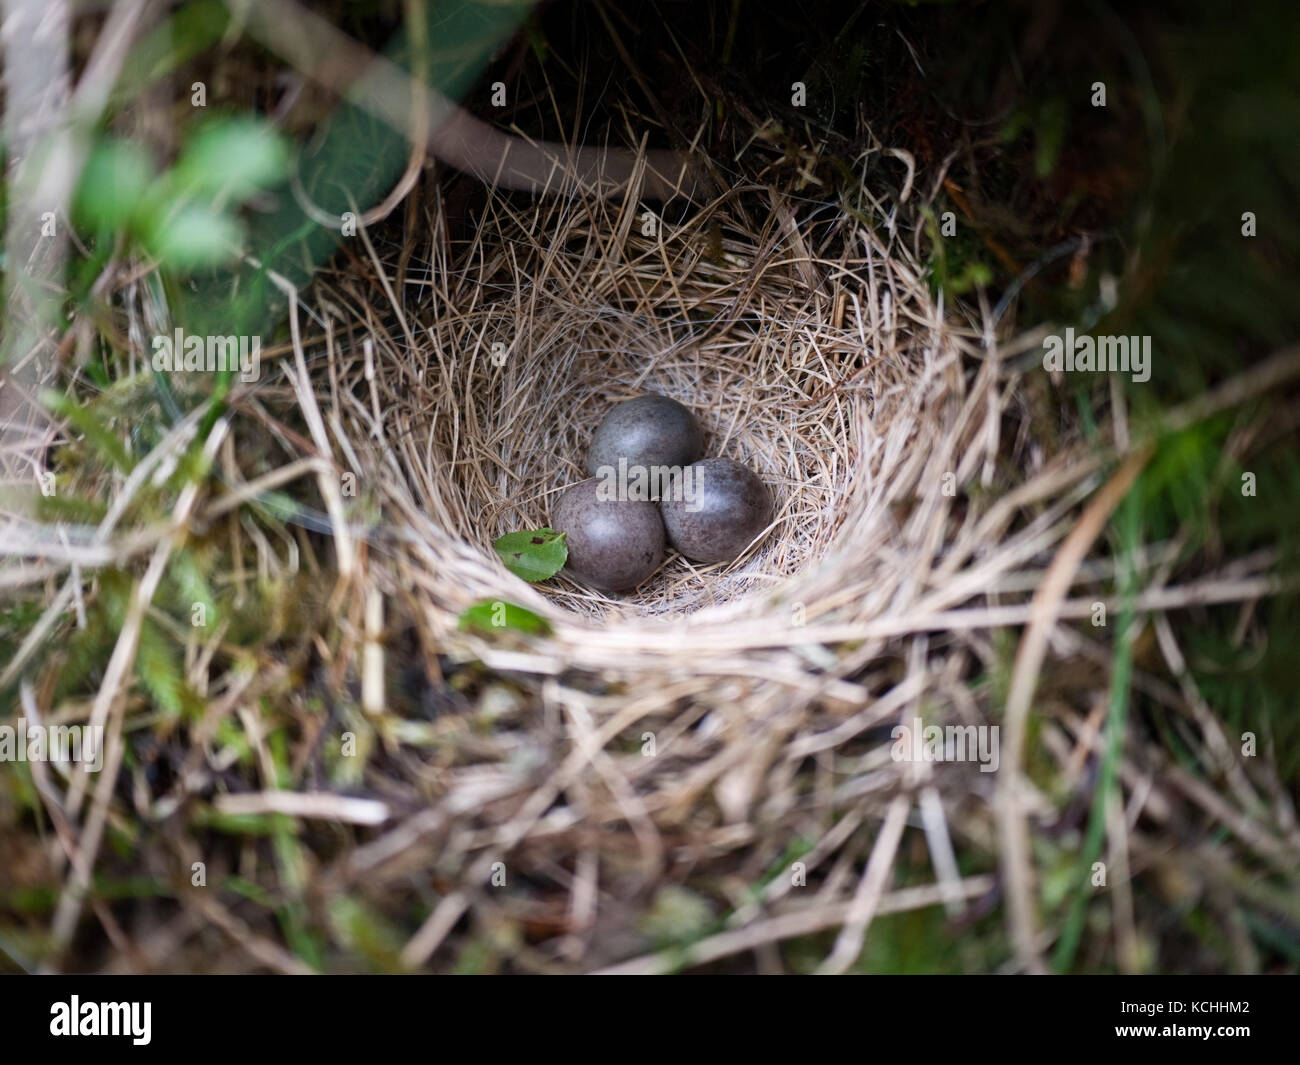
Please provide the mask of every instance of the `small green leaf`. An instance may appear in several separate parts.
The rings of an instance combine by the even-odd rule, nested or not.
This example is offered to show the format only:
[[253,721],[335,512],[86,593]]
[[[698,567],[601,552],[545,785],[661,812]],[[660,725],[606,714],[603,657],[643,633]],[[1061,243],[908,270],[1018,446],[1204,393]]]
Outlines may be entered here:
[[197,133],[183,149],[172,177],[176,189],[183,194],[198,193],[226,193],[241,201],[258,190],[274,185],[283,178],[287,170],[288,154],[283,138],[264,123],[250,118],[210,123]]
[[216,265],[230,260],[237,252],[242,241],[242,229],[234,219],[210,206],[186,205],[155,223],[149,242],[150,251],[166,266],[181,271]]
[[567,547],[564,533],[558,533],[548,527],[536,530],[512,532],[497,539],[493,546],[508,569],[517,576],[532,582],[543,581],[555,575],[564,565],[567,560]]
[[120,140],[106,140],[97,145],[89,157],[83,170],[74,203],[74,213],[79,222],[98,230],[115,231],[125,229],[141,207],[154,173],[153,163],[147,153],[136,145]]
[[461,613],[457,626],[463,631],[497,632],[503,629],[512,629],[529,634],[542,635],[548,634],[551,630],[547,621],[526,608],[501,600],[485,600],[474,604]]

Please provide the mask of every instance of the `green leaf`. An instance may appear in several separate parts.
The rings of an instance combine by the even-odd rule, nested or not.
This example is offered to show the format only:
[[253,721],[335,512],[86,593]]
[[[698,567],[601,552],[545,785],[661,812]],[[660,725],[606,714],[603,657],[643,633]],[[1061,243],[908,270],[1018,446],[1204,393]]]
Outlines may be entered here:
[[182,194],[207,194],[226,193],[242,201],[257,190],[277,184],[287,173],[288,152],[281,136],[264,123],[253,119],[236,119],[208,124],[193,137],[183,150],[172,176],[174,188]]
[[485,600],[474,604],[461,613],[457,626],[463,631],[497,632],[503,629],[512,629],[529,634],[542,635],[548,634],[552,629],[547,621],[526,608],[501,600]]
[[567,547],[564,533],[558,533],[548,527],[536,530],[511,532],[494,541],[494,548],[508,569],[517,576],[532,582],[543,581],[555,575],[564,565],[567,560]]
[[154,174],[153,164],[148,154],[138,146],[125,141],[115,139],[101,142],[92,152],[83,170],[74,202],[74,214],[80,223],[100,231],[119,231],[125,229],[140,209]]
[[194,811],[191,823],[198,827],[211,829],[217,832],[239,835],[271,836],[278,828],[274,814],[233,814],[221,812],[206,806],[197,806]]
[[148,243],[150,251],[166,266],[182,272],[223,263],[233,258],[242,242],[242,229],[234,219],[212,207],[201,205],[185,205],[156,223]]

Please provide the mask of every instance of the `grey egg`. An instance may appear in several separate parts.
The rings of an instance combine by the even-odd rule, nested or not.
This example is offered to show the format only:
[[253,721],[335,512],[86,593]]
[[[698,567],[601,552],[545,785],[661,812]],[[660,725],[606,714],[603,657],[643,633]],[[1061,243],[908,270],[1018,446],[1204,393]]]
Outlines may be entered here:
[[658,505],[654,502],[613,499],[601,480],[593,478],[573,485],[564,492],[552,514],[552,528],[567,534],[568,568],[579,580],[603,591],[617,592],[634,588],[656,570],[665,557],[665,531]]
[[597,476],[602,467],[616,469],[621,458],[630,466],[655,467],[686,466],[700,457],[703,445],[701,428],[690,410],[670,398],[655,394],[648,394],[618,404],[607,414],[594,433],[587,457],[587,474]]
[[660,506],[669,539],[682,555],[698,563],[728,562],[736,559],[767,525],[772,516],[772,496],[766,485],[747,467],[726,458],[712,458],[695,463],[673,478]]

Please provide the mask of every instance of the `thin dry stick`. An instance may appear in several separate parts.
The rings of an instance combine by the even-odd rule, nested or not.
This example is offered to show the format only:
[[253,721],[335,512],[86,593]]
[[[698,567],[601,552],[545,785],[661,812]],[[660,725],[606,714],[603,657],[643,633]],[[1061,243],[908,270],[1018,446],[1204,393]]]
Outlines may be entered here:
[[181,895],[182,903],[199,911],[213,924],[222,930],[242,950],[272,971],[288,975],[312,975],[316,971],[282,947],[257,933],[205,890],[194,890]]
[[[843,902],[798,910],[759,922],[745,928],[718,934],[681,949],[638,957],[600,971],[595,975],[644,975],[670,972],[707,964],[729,956],[751,950],[760,945],[813,934],[842,924],[847,918],[852,902]],[[874,911],[881,916],[940,904],[945,891],[939,884],[900,889],[883,895]],[[962,897],[969,899],[987,894],[994,887],[994,877],[977,875],[961,882]]]
[[274,813],[303,818],[372,826],[382,824],[391,816],[388,804],[378,800],[341,796],[325,792],[299,792],[280,790],[219,795],[213,804],[219,812],[234,815],[266,814]]
[[[263,0],[247,9],[248,27],[253,36],[291,62],[302,74],[349,98],[404,135],[411,131],[410,100],[431,116],[427,124],[427,148],[432,155],[488,184],[535,193],[557,191],[556,172],[593,194],[608,195],[626,188],[638,164],[637,153],[612,149],[576,148],[549,142],[531,142],[508,136],[469,114],[432,88],[413,89],[410,77],[395,63],[376,55],[294,0]],[[704,185],[704,180],[681,153],[661,150],[649,152],[645,196],[662,200]]]
[[[901,794],[892,800],[856,893],[845,916],[845,921],[831,953],[817,970],[819,974],[834,975],[843,973],[860,954],[867,929],[881,900],[887,878],[893,869],[894,860],[905,824],[911,799]],[[951,891],[951,885],[939,885],[945,895]]]
[[[271,281],[284,292],[288,300],[290,329],[295,362],[296,373],[292,373],[286,368],[320,457],[328,463],[332,463],[332,451],[326,429],[312,390],[301,339],[298,310],[299,302],[297,289],[291,281],[269,268],[267,274]],[[340,584],[346,584],[353,574],[356,563],[352,534],[347,523],[340,483],[337,477],[324,466],[318,474],[318,483],[332,523],[338,562]]]
[[1140,972],[1141,958],[1135,924],[1129,853],[1129,838],[1122,805],[1122,792],[1117,788],[1106,799],[1106,816],[1109,858],[1111,867],[1109,884],[1115,920],[1116,950],[1121,969],[1129,974]]
[[470,899],[463,892],[453,892],[442,899],[401,952],[401,962],[409,969],[417,969],[428,960],[469,907]]

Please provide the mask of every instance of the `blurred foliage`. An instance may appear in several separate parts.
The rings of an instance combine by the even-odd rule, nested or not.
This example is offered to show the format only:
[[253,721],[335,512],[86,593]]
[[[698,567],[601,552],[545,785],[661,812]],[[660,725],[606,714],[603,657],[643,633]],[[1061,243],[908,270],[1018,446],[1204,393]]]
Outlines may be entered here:
[[106,135],[92,148],[74,199],[74,220],[108,246],[121,237],[136,242],[166,270],[180,273],[230,263],[247,241],[247,231],[235,212],[245,199],[285,179],[288,151],[281,137],[259,118],[216,118],[202,123],[192,134],[171,168],[159,175],[147,151],[132,141]]
[[550,625],[545,619],[524,607],[503,600],[486,600],[468,606],[459,616],[458,627],[463,630],[491,634],[506,629],[528,634],[543,635],[550,631]]

